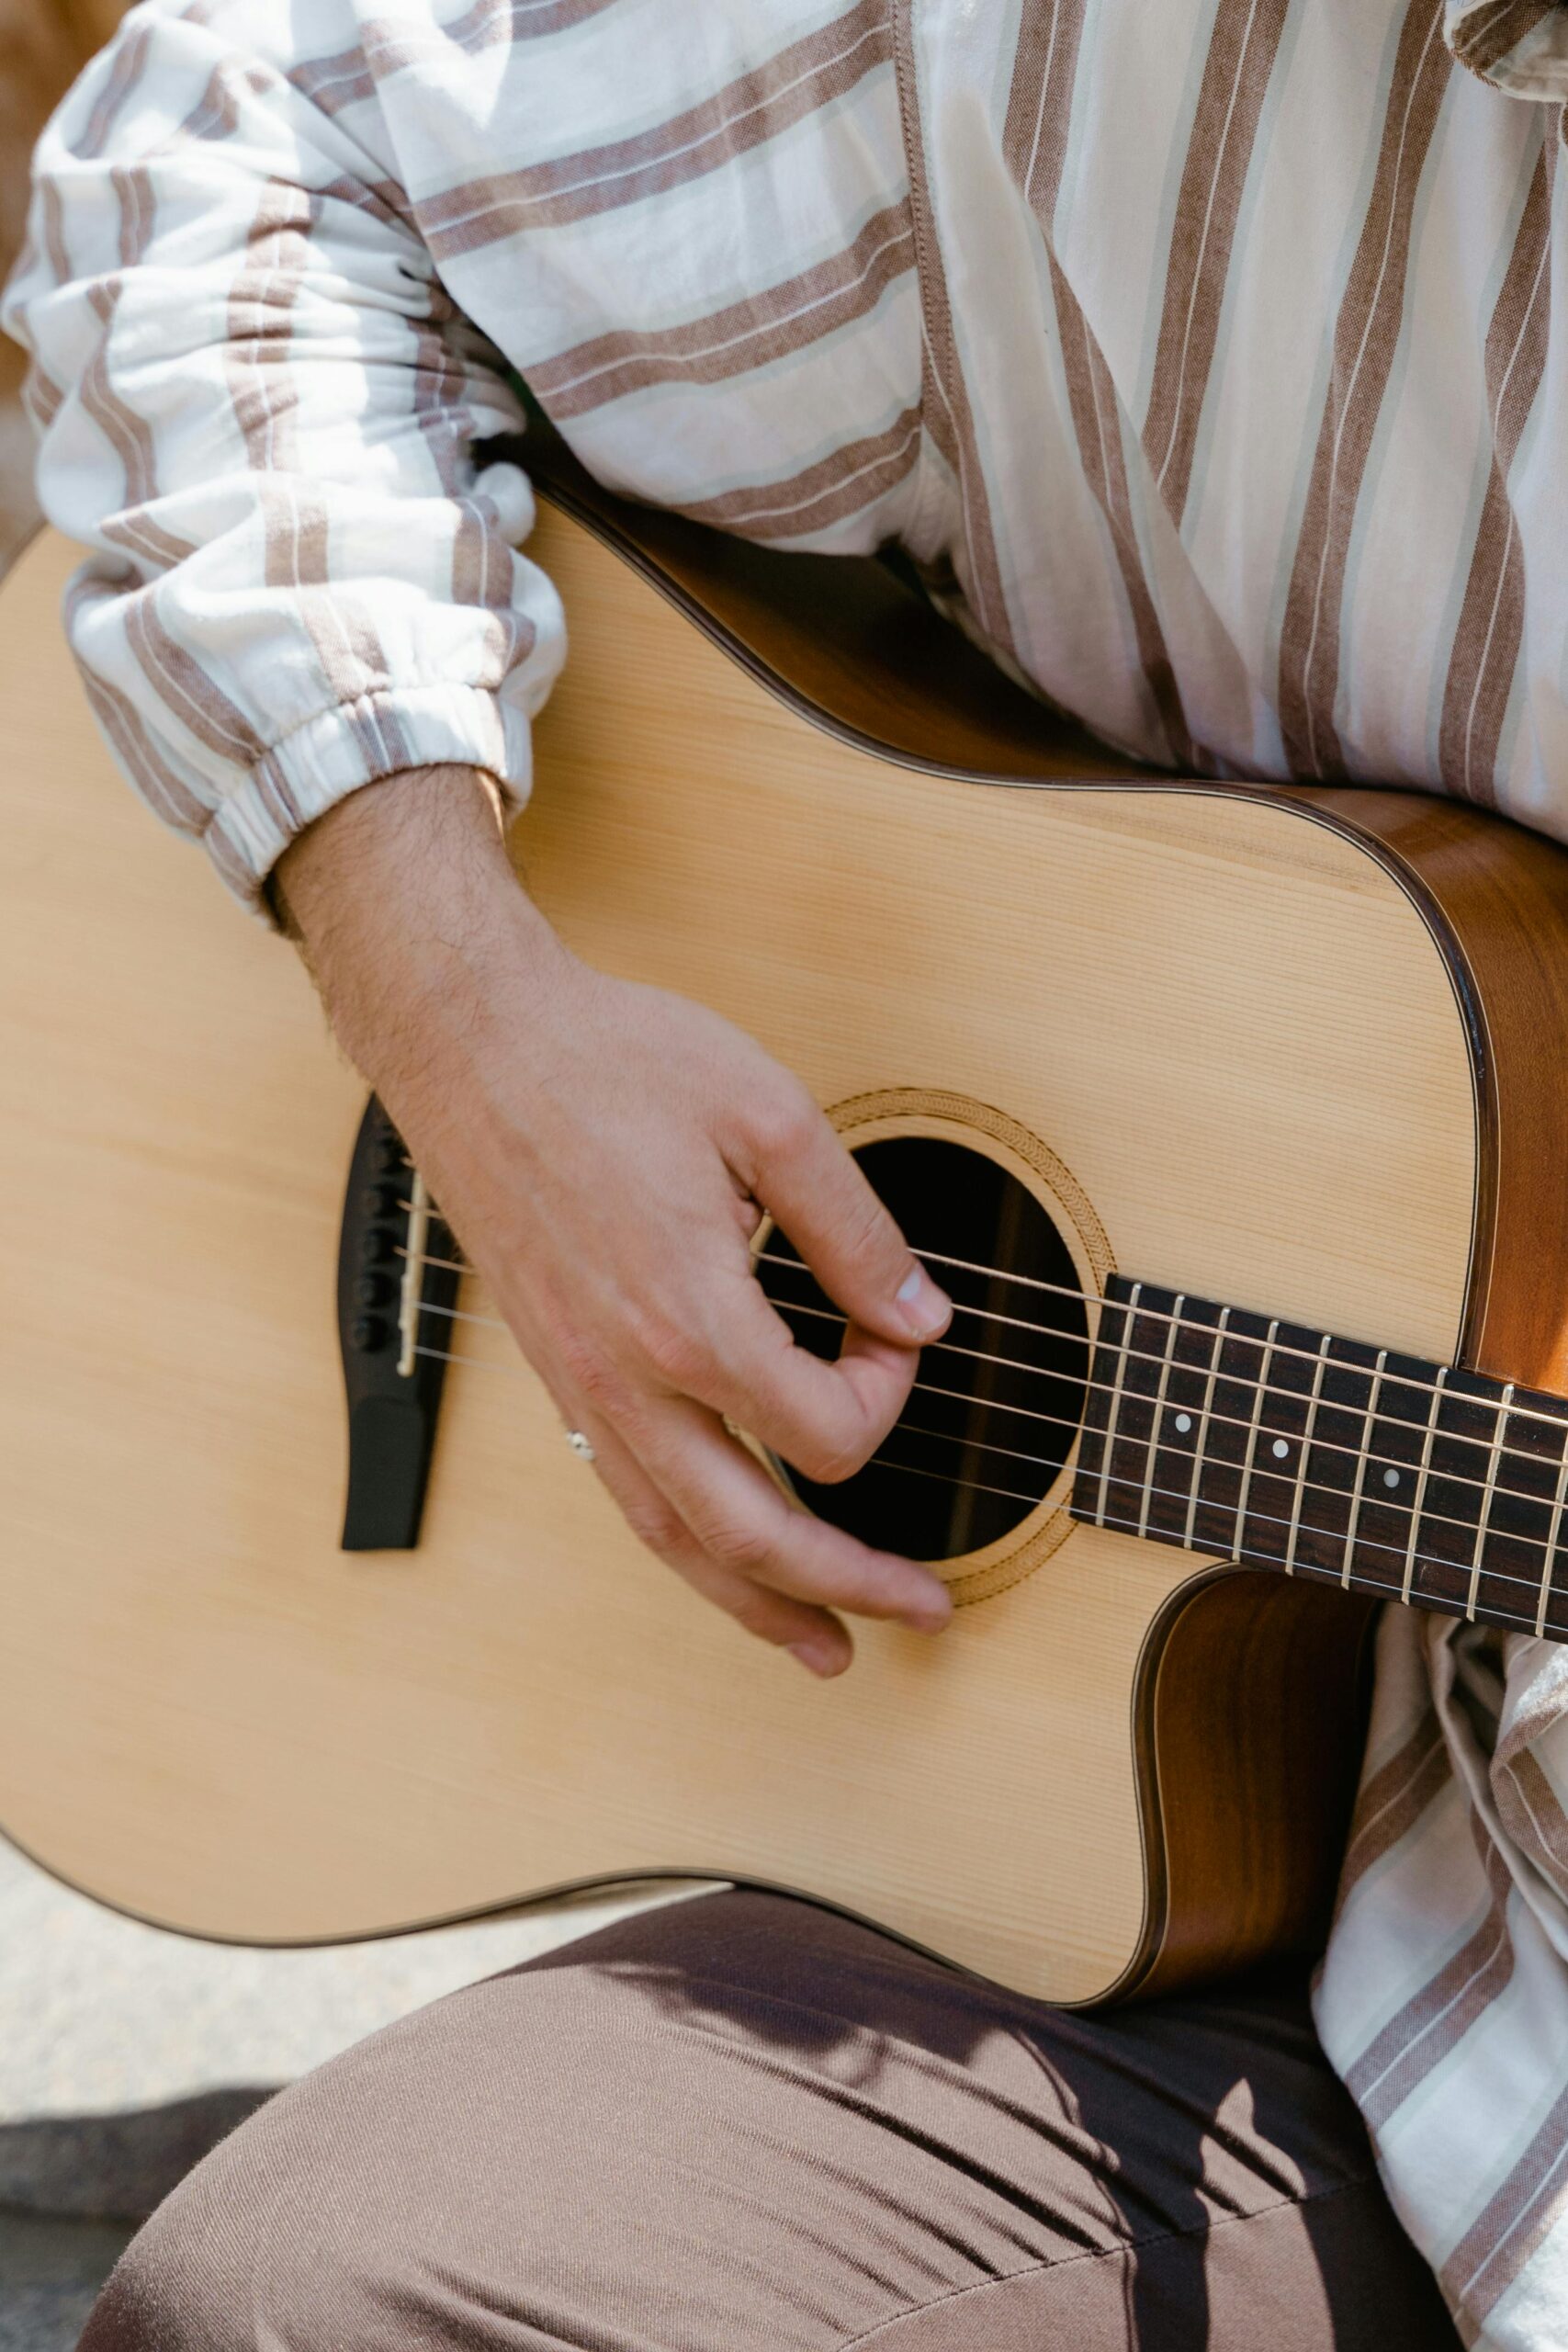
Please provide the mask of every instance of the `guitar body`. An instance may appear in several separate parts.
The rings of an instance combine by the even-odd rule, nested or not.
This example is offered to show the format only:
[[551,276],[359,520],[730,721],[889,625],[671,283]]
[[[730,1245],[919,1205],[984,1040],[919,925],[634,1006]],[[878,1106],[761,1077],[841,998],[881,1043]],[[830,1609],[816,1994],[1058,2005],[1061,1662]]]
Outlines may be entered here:
[[[503,1332],[457,1324],[419,1544],[402,1552],[343,1551],[344,1409],[333,1305],[345,1173],[365,1101],[291,953],[234,913],[200,859],[150,821],[110,767],[59,640],[57,605],[72,551],[40,537],[3,592],[0,699],[10,743],[0,918],[0,1047],[6,1077],[0,1338],[0,1826],[56,1872],[112,1905],[196,1934],[265,1942],[362,1936],[459,1917],[583,1882],[662,1873],[741,1878],[805,1891],[1015,1986],[1076,2003],[1210,1976],[1321,1932],[1358,1758],[1369,1602],[1320,1584],[1247,1572],[1066,1518],[1067,1469],[1010,1533],[949,1565],[961,1607],[942,1642],[862,1625],[852,1676],[826,1688],[736,1631],[637,1547]],[[716,1005],[804,1076],[852,1139],[931,1134],[995,1159],[1045,1204],[1091,1293],[1117,1268],[1427,1356],[1561,1388],[1566,888],[1559,852],[1478,813],[1396,793],[1276,793],[1149,779],[1055,726],[956,642],[939,692],[942,627],[869,569],[764,559],[657,515],[585,523],[589,492],[564,478],[530,548],[564,594],[573,659],[537,729],[537,791],[515,841],[531,888],[583,956]]]

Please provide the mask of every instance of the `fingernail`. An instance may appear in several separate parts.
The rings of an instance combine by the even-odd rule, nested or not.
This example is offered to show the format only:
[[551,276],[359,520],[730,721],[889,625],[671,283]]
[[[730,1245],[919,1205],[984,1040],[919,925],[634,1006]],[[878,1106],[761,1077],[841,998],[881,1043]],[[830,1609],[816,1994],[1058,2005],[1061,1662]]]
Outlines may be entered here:
[[840,1672],[843,1661],[837,1646],[825,1640],[819,1641],[809,1638],[788,1646],[789,1653],[817,1677],[829,1679]]
[[923,1634],[931,1634],[944,1631],[951,1622],[953,1611],[951,1602],[938,1601],[921,1609],[905,1613],[899,1621],[908,1630]]
[[917,1339],[924,1340],[931,1337],[943,1327],[951,1311],[951,1301],[918,1262],[897,1293],[897,1300],[908,1329]]

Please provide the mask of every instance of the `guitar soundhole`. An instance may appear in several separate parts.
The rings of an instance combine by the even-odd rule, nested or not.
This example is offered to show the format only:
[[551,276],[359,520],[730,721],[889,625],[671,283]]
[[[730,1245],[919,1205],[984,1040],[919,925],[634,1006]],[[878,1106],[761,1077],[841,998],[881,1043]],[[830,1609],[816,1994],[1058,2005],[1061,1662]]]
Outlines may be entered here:
[[[1060,1473],[1082,1419],[1089,1331],[1078,1272],[1058,1228],[1041,1203],[1009,1171],[983,1153],[946,1140],[911,1136],[869,1142],[855,1152],[860,1165],[958,1309],[945,1339],[925,1348],[904,1416],[869,1464],[843,1484],[819,1485],[788,1470],[798,1497],[818,1516],[867,1542],[913,1558],[942,1562],[977,1552],[1005,1537],[1034,1510]],[[764,1288],[802,1346],[825,1358],[838,1354],[844,1324],[782,1232],[773,1231],[757,1268]]]

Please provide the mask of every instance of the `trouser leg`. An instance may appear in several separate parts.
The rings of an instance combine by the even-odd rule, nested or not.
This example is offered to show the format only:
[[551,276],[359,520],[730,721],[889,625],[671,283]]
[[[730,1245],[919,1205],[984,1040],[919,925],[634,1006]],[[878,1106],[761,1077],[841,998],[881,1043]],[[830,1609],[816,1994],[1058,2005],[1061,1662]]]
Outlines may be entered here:
[[1432,2283],[1383,2202],[1359,2119],[1316,2049],[1302,1984],[1088,2017],[1066,2015],[972,1982],[829,1914],[779,1897],[730,1893],[637,1917],[455,1996],[378,2034],[276,2098],[197,2170],[137,2239],[90,2321],[82,2352],[1433,2352],[1455,2341]]

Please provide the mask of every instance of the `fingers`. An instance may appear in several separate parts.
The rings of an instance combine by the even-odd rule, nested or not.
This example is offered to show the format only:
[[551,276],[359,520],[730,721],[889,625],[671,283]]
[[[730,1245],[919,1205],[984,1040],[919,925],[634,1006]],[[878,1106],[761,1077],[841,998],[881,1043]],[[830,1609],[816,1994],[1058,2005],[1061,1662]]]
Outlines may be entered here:
[[740,1425],[753,1437],[815,1482],[834,1483],[852,1476],[874,1454],[902,1413],[918,1369],[919,1354],[911,1346],[890,1343],[852,1322],[847,1325],[839,1358],[827,1363],[798,1345],[758,1283],[749,1275],[735,1286],[733,1304],[725,1317],[723,1358],[715,1351],[683,1389]]
[[751,1164],[745,1171],[747,1185],[775,1218],[828,1293],[854,1322],[885,1340],[909,1347],[937,1338],[951,1317],[951,1303],[912,1253],[895,1222],[818,1106],[804,1090],[788,1091],[757,1114],[748,1141]]
[[788,1651],[809,1671],[824,1679],[838,1676],[852,1662],[853,1645],[848,1631],[829,1611],[805,1603],[725,1568],[705,1554],[680,1516],[610,1427],[589,1414],[589,1433],[595,1449],[595,1468],[632,1529],[650,1551],[674,1569],[702,1595],[757,1638]]
[[753,1456],[727,1432],[716,1416],[689,1398],[668,1397],[631,1422],[623,1421],[619,1433],[706,1558],[722,1571],[816,1607],[900,1622],[911,1630],[933,1634],[948,1624],[953,1608],[946,1588],[931,1568],[871,1547],[793,1506]]

